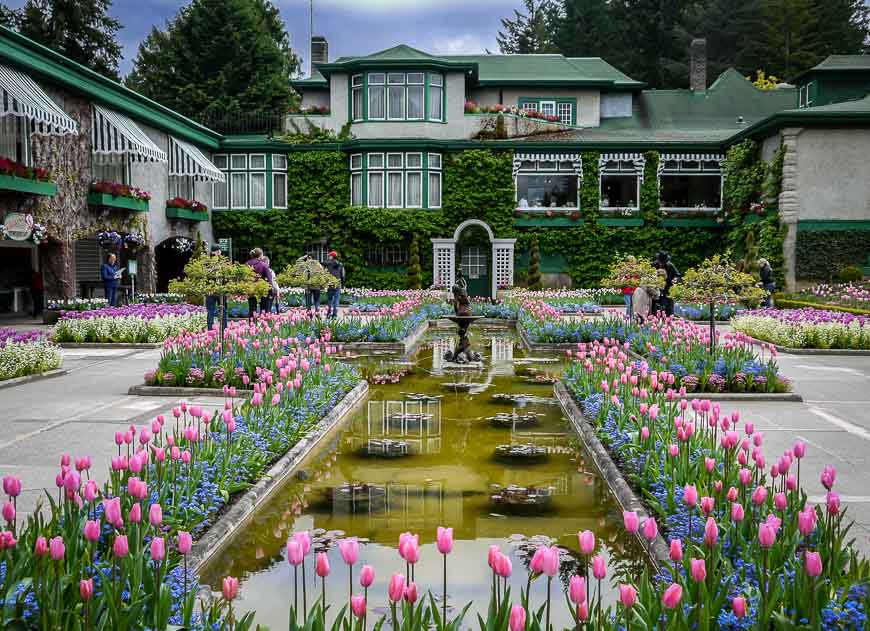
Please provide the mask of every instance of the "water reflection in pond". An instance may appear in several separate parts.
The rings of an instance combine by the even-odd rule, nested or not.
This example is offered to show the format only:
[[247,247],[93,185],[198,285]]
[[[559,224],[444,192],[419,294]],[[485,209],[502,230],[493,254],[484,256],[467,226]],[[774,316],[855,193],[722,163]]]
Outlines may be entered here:
[[[484,357],[482,367],[457,370],[442,360],[453,341],[448,332],[430,332],[423,347],[410,359],[399,382],[372,386],[369,398],[349,421],[255,517],[247,527],[205,571],[202,579],[218,592],[223,575],[241,577],[240,609],[257,610],[257,622],[276,628],[286,627],[293,588],[292,569],[286,561],[285,542],[294,530],[306,529],[317,532],[316,546],[328,547],[332,572],[326,584],[328,601],[345,604],[348,592],[348,571],[332,542],[346,533],[362,539],[361,562],[375,566],[376,583],[369,591],[369,607],[377,612],[387,612],[387,581],[393,572],[405,572],[405,564],[396,551],[400,532],[419,532],[422,554],[414,575],[420,589],[441,597],[441,559],[433,542],[437,525],[453,526],[456,545],[448,560],[449,606],[460,607],[472,600],[469,625],[486,609],[491,581],[486,559],[489,545],[498,544],[513,563],[512,591],[517,595],[525,586],[530,555],[541,541],[552,541],[563,547],[562,584],[579,568],[577,532],[590,528],[603,543],[602,553],[607,559],[611,577],[618,570],[636,577],[642,567],[638,552],[622,533],[621,516],[591,464],[587,466],[582,449],[552,396],[552,379],[562,371],[559,359],[524,356],[512,331],[474,329],[472,340]],[[571,626],[563,596],[557,595],[554,619],[559,626]],[[532,586],[532,605],[545,599],[546,581],[538,580]],[[308,562],[308,601],[321,591]],[[364,366],[367,372],[383,372],[382,357]],[[615,594],[606,588],[605,601],[612,602]]]

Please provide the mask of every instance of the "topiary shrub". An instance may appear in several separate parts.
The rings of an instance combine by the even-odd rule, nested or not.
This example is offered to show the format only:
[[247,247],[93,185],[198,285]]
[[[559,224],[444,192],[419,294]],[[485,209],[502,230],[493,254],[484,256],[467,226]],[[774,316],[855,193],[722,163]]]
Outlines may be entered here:
[[408,289],[421,289],[422,285],[422,272],[420,262],[418,241],[415,235],[412,239],[409,251],[408,284]]
[[859,268],[855,266],[846,266],[841,269],[838,275],[838,279],[842,282],[854,282],[863,280],[864,276],[863,271]]
[[529,260],[529,265],[527,275],[527,286],[529,290],[538,291],[543,288],[540,270],[540,252],[537,234],[533,234],[531,238]]

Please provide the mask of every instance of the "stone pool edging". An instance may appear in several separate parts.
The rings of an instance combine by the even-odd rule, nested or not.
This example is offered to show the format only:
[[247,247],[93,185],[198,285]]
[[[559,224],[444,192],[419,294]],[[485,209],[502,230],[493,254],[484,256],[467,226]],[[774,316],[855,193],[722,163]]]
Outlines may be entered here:
[[351,412],[355,409],[368,393],[369,386],[367,382],[362,380],[289,450],[250,488],[235,499],[229,507],[193,546],[189,558],[189,572],[198,573],[248,522],[260,506],[270,499],[273,493],[285,482],[298,466],[329,433]]
[[0,381],[0,389],[8,388],[29,383],[66,375],[69,370],[60,368],[52,370],[13,378]]
[[[141,396],[180,397],[182,398],[199,397],[204,397],[227,398],[222,389],[216,388],[208,388],[165,386],[151,386],[143,384],[131,386],[128,390],[128,395]],[[252,396],[254,390],[237,388],[236,399],[248,398]]]
[[[595,428],[583,414],[574,398],[562,382],[557,382],[554,387],[556,398],[563,412],[583,442],[590,456],[610,488],[612,494],[623,511],[635,511],[642,522],[652,516],[644,504],[636,495],[613,460],[609,452],[598,437]],[[647,554],[657,573],[669,563],[669,548],[660,532],[650,544],[639,531],[633,535],[641,547]]]

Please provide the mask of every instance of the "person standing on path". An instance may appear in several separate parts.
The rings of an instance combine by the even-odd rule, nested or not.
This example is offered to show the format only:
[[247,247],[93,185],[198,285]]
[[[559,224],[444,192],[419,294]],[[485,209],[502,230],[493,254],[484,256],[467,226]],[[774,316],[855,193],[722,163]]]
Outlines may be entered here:
[[267,274],[267,278],[266,279],[270,286],[270,290],[266,297],[261,298],[261,312],[271,313],[272,307],[273,304],[277,306],[279,301],[279,289],[275,274],[271,267],[270,259],[264,256],[263,260],[266,266]]
[[[207,295],[205,301],[207,312],[207,330],[212,330],[216,314],[219,307],[222,306],[221,323],[222,321],[222,330],[226,330],[228,319],[225,296],[223,299],[217,295]],[[211,256],[222,256],[222,251],[219,245],[213,245],[211,248]]]
[[338,309],[340,301],[341,289],[343,285],[345,277],[345,272],[343,264],[339,261],[336,251],[329,251],[326,267],[330,274],[337,279],[338,283],[337,287],[331,287],[327,289],[328,307],[328,317],[333,319],[337,317]]
[[661,290],[659,300],[661,310],[664,310],[667,316],[673,315],[674,307],[674,302],[669,296],[669,292],[675,281],[679,279],[681,276],[678,270],[667,253],[663,251],[659,251],[656,256],[655,267],[665,271],[666,278],[664,288]]
[[763,304],[764,308],[772,308],[773,304],[772,295],[776,288],[776,286],[771,266],[767,259],[761,258],[758,262],[760,274],[761,286],[766,292]]
[[101,265],[101,279],[104,286],[105,296],[108,302],[108,306],[116,306],[116,297],[119,281],[120,273],[116,264],[117,258],[114,253],[110,253],[107,257],[106,262]]
[[[258,247],[251,250],[250,257],[246,264],[253,269],[256,275],[260,278],[268,282],[268,267],[264,261],[264,257],[262,249]],[[249,312],[249,318],[253,318],[257,310],[258,301],[256,296],[248,296]]]

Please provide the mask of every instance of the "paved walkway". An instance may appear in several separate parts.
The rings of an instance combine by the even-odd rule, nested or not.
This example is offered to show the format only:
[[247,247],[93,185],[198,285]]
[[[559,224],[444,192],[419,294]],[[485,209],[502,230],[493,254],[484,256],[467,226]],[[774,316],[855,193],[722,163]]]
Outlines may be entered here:
[[[160,350],[112,350],[68,349],[64,351],[66,375],[0,390],[0,475],[19,474],[27,488],[20,501],[21,510],[30,511],[45,488],[54,494],[60,454],[91,455],[97,479],[103,480],[112,455],[116,454],[114,431],[149,422],[158,414],[166,414],[181,401],[170,397],[144,397],[127,395],[129,386],[141,383],[144,372],[156,365]],[[739,407],[742,420],[752,420],[765,435],[765,455],[769,464],[799,439],[808,443],[807,455],[801,466],[802,483],[813,502],[824,502],[824,490],[817,480],[824,465],[833,463],[838,473],[836,488],[856,525],[852,532],[858,548],[870,557],[870,357],[781,356],[779,360],[781,371],[794,380],[795,390],[805,398],[803,403],[762,402],[756,403],[723,403],[723,412]],[[194,401],[208,406],[221,406],[222,400],[201,398]]]

